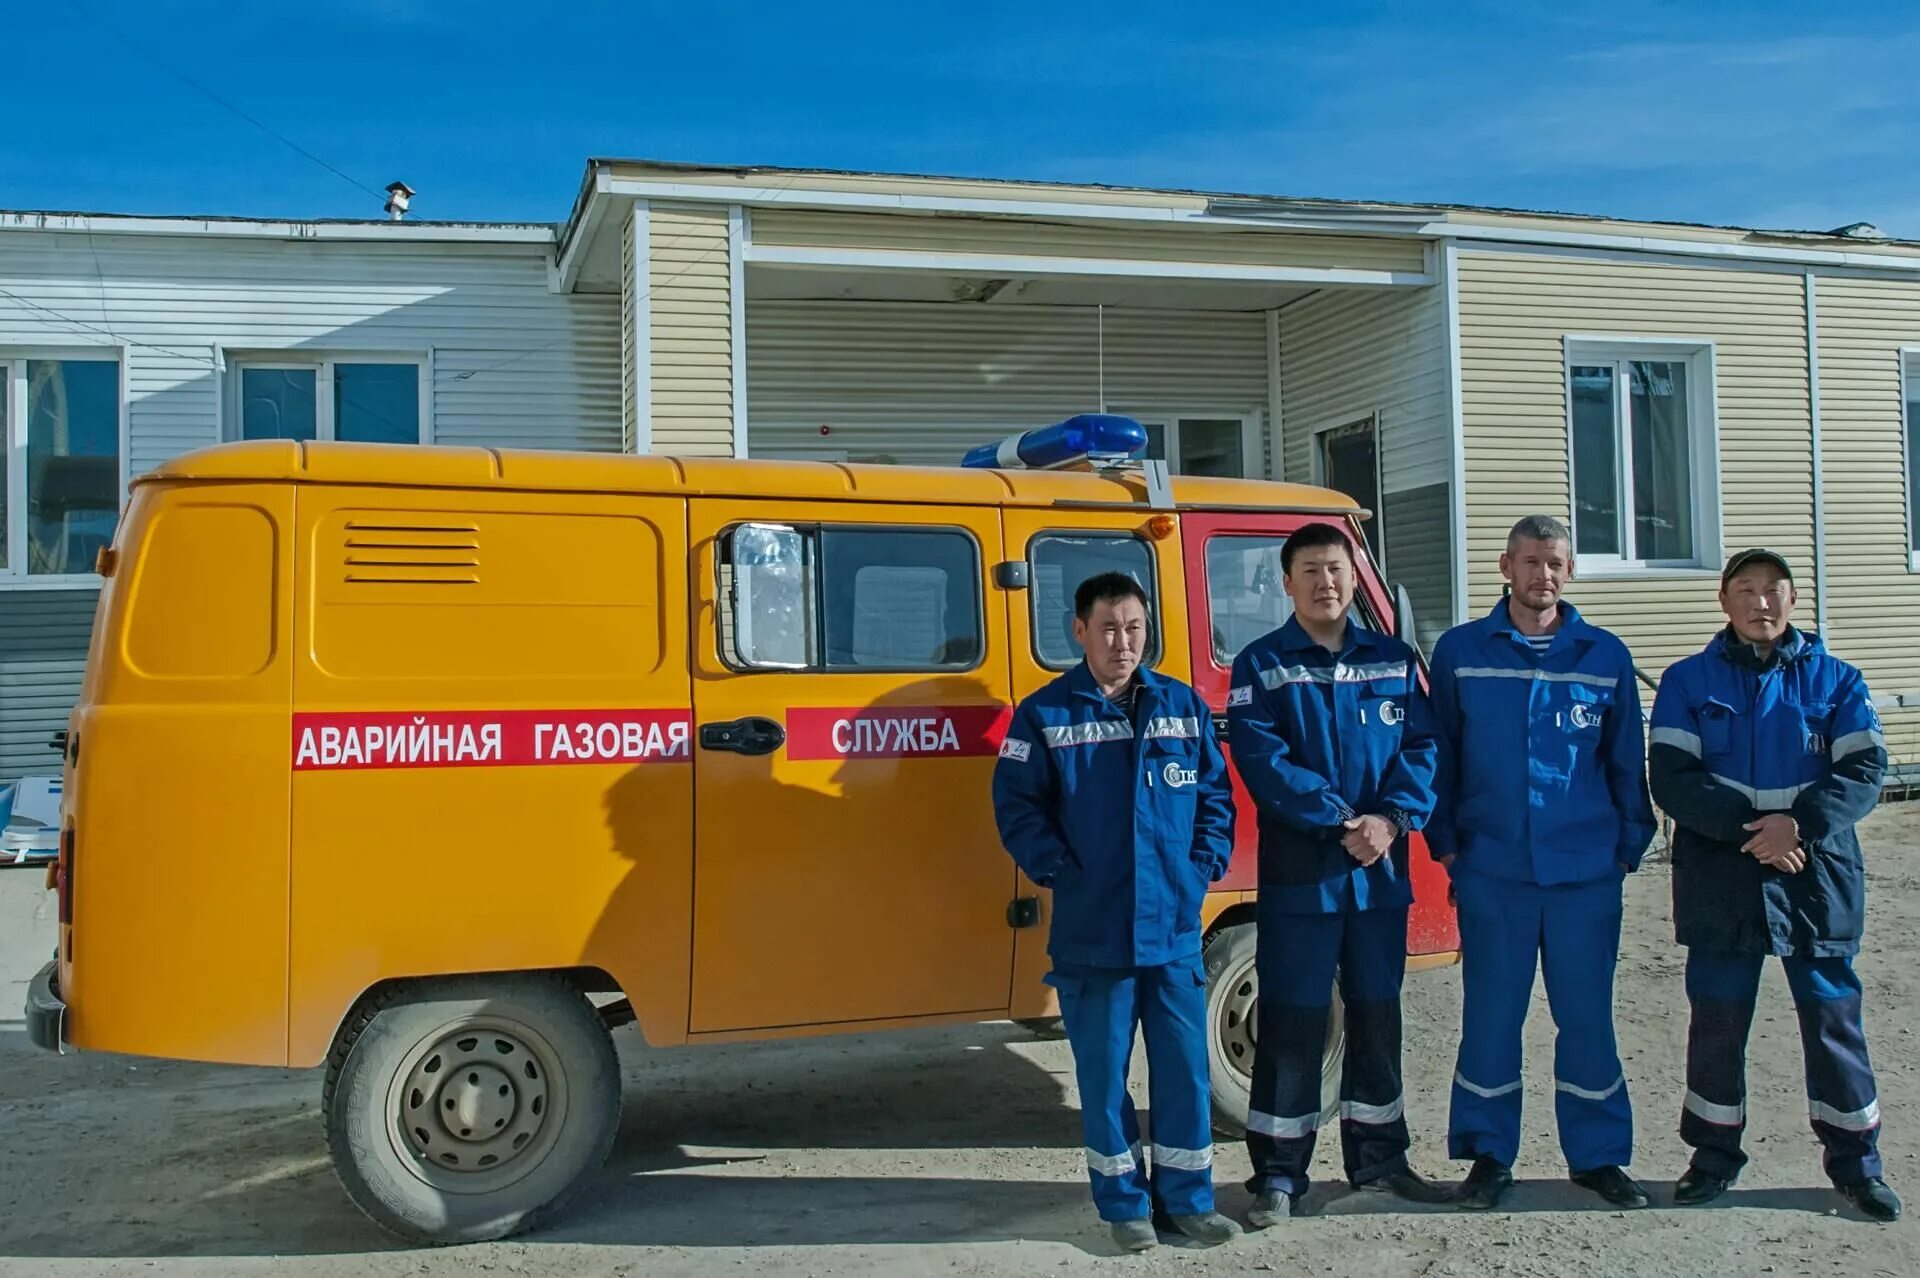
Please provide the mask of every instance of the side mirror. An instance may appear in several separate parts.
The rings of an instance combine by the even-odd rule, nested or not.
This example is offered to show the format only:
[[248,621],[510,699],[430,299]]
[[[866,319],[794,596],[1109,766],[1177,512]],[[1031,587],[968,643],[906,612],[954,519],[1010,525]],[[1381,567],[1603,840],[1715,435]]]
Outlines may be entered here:
[[1394,601],[1396,636],[1411,646],[1419,648],[1416,622],[1411,597],[1403,584],[1393,582],[1391,589]]

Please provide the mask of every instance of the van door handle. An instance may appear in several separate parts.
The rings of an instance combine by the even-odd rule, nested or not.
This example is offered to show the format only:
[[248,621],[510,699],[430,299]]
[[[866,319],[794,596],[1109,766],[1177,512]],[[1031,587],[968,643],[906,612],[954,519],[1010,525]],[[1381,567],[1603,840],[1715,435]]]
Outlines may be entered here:
[[730,752],[752,756],[770,754],[786,743],[786,733],[783,725],[776,721],[761,717],[748,717],[730,722],[704,724],[700,730],[700,744],[703,749]]

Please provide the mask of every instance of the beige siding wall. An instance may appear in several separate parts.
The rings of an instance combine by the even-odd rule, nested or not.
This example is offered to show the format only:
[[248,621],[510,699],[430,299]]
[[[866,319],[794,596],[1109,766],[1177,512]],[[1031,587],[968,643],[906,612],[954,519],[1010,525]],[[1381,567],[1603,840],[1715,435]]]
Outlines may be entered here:
[[[1570,517],[1564,341],[1568,335],[1703,339],[1714,344],[1723,537],[1726,548],[1763,544],[1779,549],[1804,570],[1803,618],[1813,617],[1810,423],[1803,281],[1799,275],[1603,260],[1552,259],[1533,255],[1462,252],[1458,264],[1470,616],[1490,609],[1502,588],[1497,563],[1507,529],[1522,515],[1537,512]],[[1724,621],[1717,605],[1717,564],[1693,574],[1650,574],[1619,580],[1578,580],[1568,594],[1589,618],[1622,634],[1639,664],[1655,676],[1673,659],[1698,649]]]
[[638,360],[642,355],[638,330],[638,308],[641,302],[634,241],[635,213],[631,207],[621,224],[621,328],[622,350],[622,452],[637,453],[639,439]]
[[1152,421],[1174,416],[1244,416],[1257,424],[1267,402],[1265,319],[1263,313],[963,304],[823,301],[758,301],[750,305],[746,338],[751,456],[954,465],[975,445],[1102,407],[1112,411]]
[[1281,309],[1281,380],[1285,478],[1299,482],[1314,482],[1314,434],[1378,413],[1382,500],[1374,525],[1390,575],[1408,585],[1424,642],[1436,638],[1450,620],[1452,603],[1451,530],[1451,425],[1446,342],[1446,299],[1443,287],[1414,289],[1329,289]]
[[1314,433],[1381,411],[1381,462],[1383,491],[1391,492],[1447,480],[1450,474],[1451,443],[1447,376],[1444,290],[1436,287],[1413,289],[1324,290],[1281,310],[1282,380],[1286,479],[1312,483],[1311,441]]
[[648,278],[651,343],[651,452],[672,455],[733,455],[731,271],[728,210],[725,206],[680,206],[653,204],[650,209]]
[[1061,258],[1082,258],[1424,273],[1425,242],[1402,238],[1353,236],[1279,231],[1181,228],[1120,224],[1091,225],[919,214],[851,213],[758,209],[753,212],[752,233],[757,245],[893,250],[943,254],[985,254]]
[[[1909,476],[1905,474],[1900,348],[1920,346],[1920,283],[1822,277],[1816,283],[1826,538],[1830,600],[1827,635],[1836,652],[1861,666],[1878,698],[1894,763],[1920,768],[1920,607],[1920,576],[1910,571],[1907,514]],[[1898,696],[1908,705],[1886,704]]]

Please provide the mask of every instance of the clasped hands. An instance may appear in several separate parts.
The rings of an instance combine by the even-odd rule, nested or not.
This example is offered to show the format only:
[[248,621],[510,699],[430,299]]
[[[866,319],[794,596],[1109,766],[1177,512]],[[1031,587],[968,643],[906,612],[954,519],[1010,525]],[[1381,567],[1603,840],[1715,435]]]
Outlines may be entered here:
[[1806,866],[1808,853],[1801,842],[1797,824],[1789,814],[1771,813],[1742,826],[1754,836],[1741,846],[1742,852],[1752,855],[1763,864],[1786,873],[1797,873]]

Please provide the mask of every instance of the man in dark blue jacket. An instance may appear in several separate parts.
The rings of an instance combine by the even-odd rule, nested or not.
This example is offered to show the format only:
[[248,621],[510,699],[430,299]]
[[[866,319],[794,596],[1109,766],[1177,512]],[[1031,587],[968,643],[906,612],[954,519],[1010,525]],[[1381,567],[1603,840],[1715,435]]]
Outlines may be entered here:
[[[1143,667],[1151,636],[1144,591],[1131,577],[1109,572],[1084,581],[1076,590],[1074,632],[1086,660],[1018,704],[996,766],[992,793],[1002,841],[1028,878],[1053,892],[1047,982],[1056,989],[1076,1065],[1094,1203],[1124,1250],[1154,1247],[1153,1204],[1160,1201],[1181,1233],[1209,1245],[1230,1240],[1237,1228],[1214,1210],[1209,1079],[1199,912],[1209,884],[1224,876],[1231,855],[1234,812],[1230,781],[1208,709],[1192,687]],[[1149,1180],[1126,1078],[1137,1026],[1145,1033],[1152,1117],[1152,1174]]]
[[1452,1096],[1448,1146],[1453,1157],[1475,1160],[1459,1197],[1463,1207],[1490,1210],[1509,1188],[1520,1132],[1524,1024],[1539,967],[1557,1030],[1554,1072],[1559,1139],[1573,1180],[1619,1207],[1645,1207],[1650,1199],[1626,1171],[1633,1144],[1632,1110],[1614,1033],[1612,994],[1622,918],[1622,877],[1639,866],[1654,829],[1647,789],[1643,719],[1630,653],[1615,635],[1587,623],[1560,597],[1575,568],[1569,531],[1557,518],[1531,515],[1514,525],[1499,566],[1511,589],[1486,618],[1453,628],[1435,645],[1431,691],[1441,738],[1436,811],[1426,830],[1430,849],[1452,874],[1462,946],[1464,999],[1462,1037]]
[[1745,1051],[1765,955],[1781,956],[1800,1021],[1812,1128],[1824,1148],[1825,1170],[1836,1187],[1868,1217],[1888,1222],[1900,1216],[1900,1200],[1881,1178],[1877,1092],[1862,1025],[1861,984],[1851,965],[1863,932],[1864,873],[1855,826],[1877,803],[1888,756],[1876,711],[1859,670],[1825,651],[1819,638],[1789,624],[1796,596],[1788,561],[1774,552],[1757,548],[1733,555],[1723,572],[1720,601],[1730,623],[1702,652],[1668,667],[1655,700],[1650,751],[1653,796],[1674,821],[1673,890],[1677,941],[1688,948],[1686,984],[1691,1010],[1681,1136],[1694,1150],[1690,1168],[1675,1186],[1681,1205],[1709,1202],[1730,1187],[1747,1159],[1740,1146],[1746,1118]]
[[1282,550],[1283,583],[1294,611],[1284,626],[1250,645],[1235,660],[1228,701],[1230,744],[1241,776],[1258,806],[1260,880],[1257,913],[1258,1033],[1246,1140],[1253,1164],[1251,1224],[1264,1228],[1290,1216],[1305,1191],[1321,1113],[1322,1059],[1336,971],[1344,1004],[1346,1047],[1340,1093],[1342,1150],[1350,1185],[1380,1185],[1414,1201],[1437,1202],[1452,1196],[1410,1170],[1401,1073],[1401,992],[1411,898],[1406,838],[1432,811],[1436,742],[1415,656],[1409,645],[1349,620],[1358,578],[1351,542],[1332,524],[1311,522],[1290,535]]

